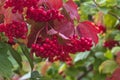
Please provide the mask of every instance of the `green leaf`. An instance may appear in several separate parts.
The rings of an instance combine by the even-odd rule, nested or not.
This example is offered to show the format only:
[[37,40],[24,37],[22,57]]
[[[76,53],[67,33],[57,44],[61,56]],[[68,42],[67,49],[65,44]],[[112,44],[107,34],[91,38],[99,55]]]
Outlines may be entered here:
[[79,53],[77,54],[74,60],[74,62],[78,62],[79,61],[87,58],[90,53],[89,51],[85,51],[87,52]]
[[95,57],[99,59],[102,59],[104,57],[104,53],[102,52],[97,51],[95,54]]
[[116,5],[117,5],[117,0],[96,0],[99,5],[103,7],[103,6],[106,7],[112,7]]
[[104,54],[105,57],[109,59],[113,59],[114,57],[110,50],[106,50],[108,51]]
[[81,6],[80,8],[82,12],[82,13],[89,14],[93,14],[97,12],[95,4],[91,1],[87,2],[84,2]]
[[111,9],[104,7],[99,7],[98,9],[104,13],[105,14],[107,14]]
[[118,34],[116,34],[115,39],[115,40],[120,41],[120,33]]
[[99,71],[102,73],[105,73],[110,74],[108,73],[113,73],[116,68],[118,67],[117,63],[113,60],[108,60],[104,61],[99,67]]
[[6,44],[2,42],[0,42],[0,52],[3,52],[0,54],[8,55],[6,54],[8,50],[8,48],[7,44]]
[[22,68],[22,60],[21,55],[10,46],[9,45],[9,50],[12,56],[16,61],[21,68]]
[[38,71],[34,71],[31,73],[31,76],[30,80],[60,80],[58,79],[52,79],[54,78],[50,79],[49,77],[45,76],[41,76],[41,75]]
[[0,75],[8,78],[11,76],[12,72],[12,68],[13,68],[12,64],[8,58],[7,51],[8,53],[8,47],[5,43],[1,42],[0,43]]
[[112,48],[111,52],[116,55],[118,51],[119,52],[120,51],[120,47],[116,47]]
[[106,27],[110,28],[114,27],[117,22],[117,19],[113,16],[109,14],[106,14],[104,17],[103,21]]
[[64,70],[68,67],[67,66],[66,64],[62,64],[59,68],[59,72],[64,71],[66,71]]
[[9,60],[9,59],[5,57],[7,56],[1,55],[0,55],[0,75],[1,75],[8,78],[11,76],[12,72],[12,68],[13,68],[12,64]]
[[106,0],[106,5],[104,5],[108,7],[112,7],[116,5],[117,5],[117,0]]
[[32,70],[33,68],[34,67],[32,58],[30,56],[30,52],[29,52],[27,47],[24,45],[22,44],[20,45],[22,50],[24,54],[28,60],[30,64],[31,68]]
[[30,80],[33,80],[40,79],[41,76],[38,71],[34,71],[31,73],[31,77]]
[[102,74],[98,73],[100,72],[95,72],[95,74],[92,79],[93,80],[98,80],[98,79],[102,80],[106,80],[106,75]]

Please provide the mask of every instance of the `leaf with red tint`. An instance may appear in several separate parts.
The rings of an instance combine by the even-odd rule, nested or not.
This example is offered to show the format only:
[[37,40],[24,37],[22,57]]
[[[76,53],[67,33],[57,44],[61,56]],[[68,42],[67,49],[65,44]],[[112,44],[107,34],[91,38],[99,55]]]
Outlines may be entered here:
[[96,45],[98,42],[98,38],[97,33],[98,35],[98,30],[96,28],[95,24],[89,21],[85,21],[80,23],[79,24],[77,27],[77,31],[80,37],[87,37],[91,38],[94,42]]
[[4,12],[3,13],[5,18],[4,19],[5,25],[7,23],[11,23],[13,21],[23,21],[23,17],[22,14],[16,13],[14,13],[13,15],[12,10],[11,8],[7,8],[9,9],[4,9]]
[[37,37],[38,37],[40,32],[42,32],[43,35],[45,33],[41,31],[43,30],[43,28],[45,25],[45,23],[37,23],[31,20],[27,20],[27,22],[31,24],[31,29],[29,30],[31,30],[29,35],[28,38],[27,46],[30,47],[31,47],[31,46],[35,41]]
[[48,0],[48,1],[52,8],[58,9],[62,7],[63,5],[63,1],[61,0]]
[[42,4],[46,3],[50,6],[49,7],[56,9],[58,9],[62,7],[63,5],[63,1],[61,0],[40,0],[40,4],[44,3]]
[[115,59],[118,64],[120,65],[120,50],[118,53],[117,51],[116,58]]
[[3,8],[5,0],[0,0],[0,14],[3,14]]
[[70,15],[71,19],[75,19],[75,17],[78,21],[80,18],[80,17],[78,13],[78,9],[77,11],[78,6],[76,4],[73,0],[69,0],[64,4],[63,5],[63,6],[66,10],[69,15]]
[[54,27],[56,31],[58,31],[61,35],[62,36],[66,37],[66,38],[71,36],[72,34],[73,36],[74,30],[74,23],[65,19],[61,21],[54,21],[54,23],[55,27]]
[[4,14],[4,21],[6,25],[6,23],[10,23],[14,20],[15,21],[23,21],[23,19],[22,14],[17,13],[13,14],[12,12],[12,8],[8,8],[6,9],[4,8],[4,4],[5,0],[0,0],[0,13],[3,17]]
[[3,23],[4,21],[4,15],[0,14],[0,23]]
[[110,77],[105,80],[120,80],[120,68],[117,68],[113,73],[111,77]]

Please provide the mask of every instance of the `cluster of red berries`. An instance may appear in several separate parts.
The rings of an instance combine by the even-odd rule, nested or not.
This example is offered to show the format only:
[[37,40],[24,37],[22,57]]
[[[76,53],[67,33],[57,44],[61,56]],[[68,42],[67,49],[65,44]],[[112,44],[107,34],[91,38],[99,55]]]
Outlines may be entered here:
[[114,40],[108,40],[104,42],[103,46],[107,48],[112,49],[113,47],[118,46],[120,45],[118,41]]
[[71,40],[67,43],[65,44],[67,44],[66,49],[67,50],[69,51],[67,52],[73,53],[73,54],[77,52],[83,52],[87,50],[90,50],[93,45],[92,44],[92,40],[89,38],[81,37],[80,40],[77,36],[73,36],[73,37],[69,39]]
[[6,8],[11,7],[13,7],[12,12],[15,13],[18,11],[18,12],[22,13],[24,8],[27,7],[28,8],[32,7],[36,7],[38,2],[40,1],[38,0],[6,0],[4,7]]
[[13,8],[12,11],[14,13],[18,12],[21,13],[23,12],[23,9],[27,7],[27,14],[26,12],[27,17],[26,15],[27,18],[35,20],[37,22],[44,22],[57,19],[60,20],[64,17],[62,16],[64,15],[60,14],[61,13],[57,10],[53,9],[48,9],[46,10],[44,6],[40,5],[39,7],[38,4],[40,0],[7,0],[5,3],[4,7],[6,8],[11,7]]
[[0,28],[0,32],[4,32],[7,37],[8,37],[9,41],[10,42],[15,42],[13,41],[14,39],[15,38],[20,38],[25,39],[26,38],[28,29],[26,23],[24,22],[19,22],[13,21],[13,22],[5,25],[1,24]]
[[87,50],[91,50],[90,49],[92,46],[92,40],[88,38],[79,38],[81,39],[76,38],[72,38],[67,42],[64,44],[60,44],[57,37],[55,36],[54,36],[50,39],[51,38],[46,38],[44,41],[42,38],[38,38],[37,43],[36,43],[32,45],[32,49],[31,52],[34,53],[35,51],[35,54],[37,57],[48,58],[49,61],[53,62],[57,60],[63,61],[67,63],[67,64],[71,64],[72,58],[71,60],[70,53],[74,53],[73,54],[77,52],[82,52]]
[[52,20],[56,20],[54,19],[61,20],[63,17],[62,13],[61,15],[59,11],[54,9],[46,10],[42,7],[40,8],[36,8],[32,7],[28,9],[27,12],[27,18],[35,20],[37,22],[46,22]]

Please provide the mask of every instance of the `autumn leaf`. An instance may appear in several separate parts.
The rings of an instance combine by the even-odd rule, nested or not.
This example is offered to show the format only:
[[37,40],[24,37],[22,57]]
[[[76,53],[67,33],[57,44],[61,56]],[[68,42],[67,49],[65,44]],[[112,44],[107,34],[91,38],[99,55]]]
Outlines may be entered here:
[[32,23],[29,25],[31,25],[31,29],[29,30],[31,30],[29,36],[28,34],[28,39],[27,46],[30,47],[31,47],[31,46],[35,41],[37,38],[38,35],[39,37],[39,31],[43,32],[42,31],[43,29],[46,24],[44,23],[38,23],[31,20],[28,20],[28,23]]
[[91,22],[89,21],[85,21],[78,24],[80,25],[77,26],[77,30],[80,37],[87,37],[91,38],[94,42],[96,45],[98,42],[98,35],[97,35],[99,31],[95,28],[97,27]]
[[59,21],[54,21],[54,23],[55,27],[54,27],[57,32],[60,33],[62,34],[60,35],[63,35],[67,37],[69,37],[73,35],[74,33],[74,26],[73,22],[66,20],[62,20],[61,22]]
[[63,1],[61,0],[40,0],[39,3],[39,4],[46,3],[50,8],[59,9],[63,6]]
[[13,21],[21,21],[19,22],[23,21],[23,17],[22,14],[16,13],[13,14],[12,12],[12,8],[8,8],[3,10],[5,11],[3,13],[5,18],[4,19],[5,24],[10,23]]
[[78,13],[77,7],[78,9],[78,7],[73,0],[69,0],[64,4],[63,5],[63,6],[66,10],[68,14],[69,14],[72,20],[75,19],[79,20],[80,18],[79,14]]

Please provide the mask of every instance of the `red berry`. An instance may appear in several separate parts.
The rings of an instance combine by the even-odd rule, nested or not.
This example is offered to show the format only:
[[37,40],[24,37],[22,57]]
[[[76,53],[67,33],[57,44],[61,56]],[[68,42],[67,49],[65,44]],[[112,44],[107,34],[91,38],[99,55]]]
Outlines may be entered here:
[[112,40],[108,40],[104,42],[103,46],[107,48],[111,49],[116,46],[120,45],[118,41]]
[[35,20],[37,22],[45,22],[57,19],[59,20],[63,18],[63,15],[59,13],[59,11],[54,9],[46,10],[42,7],[40,8],[36,8],[32,7],[28,9],[27,12],[27,18]]
[[13,42],[14,38],[20,38],[25,39],[27,35],[27,30],[28,32],[27,26],[25,22],[21,22],[13,21],[13,22],[5,25],[5,31],[4,29],[5,35],[9,38],[9,42]]
[[0,32],[4,32],[5,28],[4,24],[2,22],[0,25]]
[[83,38],[78,39],[78,37],[76,37],[70,38],[70,40],[64,44],[60,44],[57,38],[58,37],[53,36],[52,38],[46,38],[45,40],[41,40],[43,38],[40,38],[37,40],[41,39],[39,40],[41,41],[37,41],[37,43],[32,45],[32,50],[30,51],[35,52],[36,56],[44,58],[48,58],[49,61],[53,62],[57,60],[63,61],[70,65],[72,62],[72,58],[70,57],[70,53],[76,54],[74,53],[78,52],[82,52],[88,50],[90,50],[92,46],[92,41],[91,39],[82,37]]
[[12,12],[15,13],[18,11],[20,13],[22,13],[24,8],[27,7],[28,8],[33,7],[37,7],[37,2],[38,4],[39,0],[6,0],[4,7],[6,8],[11,7],[13,7]]

